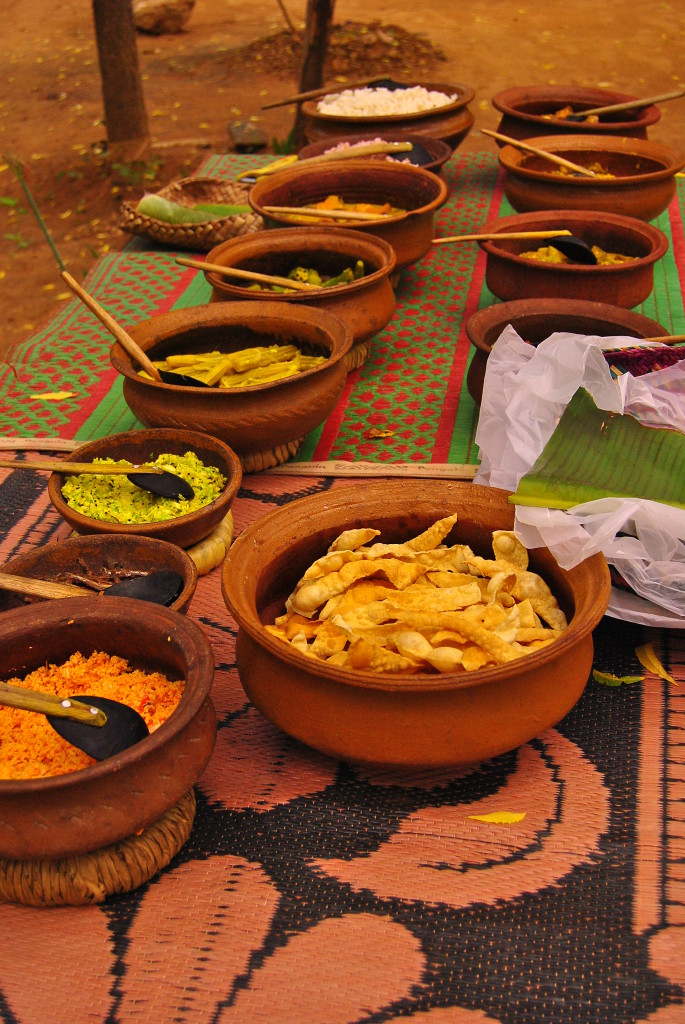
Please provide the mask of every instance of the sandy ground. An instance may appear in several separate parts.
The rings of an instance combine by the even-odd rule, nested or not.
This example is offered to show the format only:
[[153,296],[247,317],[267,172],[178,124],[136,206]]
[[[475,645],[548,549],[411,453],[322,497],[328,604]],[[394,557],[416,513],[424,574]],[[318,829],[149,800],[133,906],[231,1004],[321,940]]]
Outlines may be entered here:
[[[10,164],[19,160],[61,254],[75,277],[84,274],[101,254],[122,247],[127,237],[116,227],[118,206],[123,195],[141,192],[149,182],[159,185],[194,169],[208,152],[231,150],[228,123],[251,119],[272,141],[285,141],[294,120],[293,106],[262,112],[262,105],[297,91],[297,75],[274,74],[268,66],[245,74],[235,56],[241,47],[288,28],[277,0],[198,0],[185,32],[176,36],[139,36],[139,55],[155,157],[146,167],[111,167],[100,157],[104,133],[98,68],[90,5],[80,0],[5,0],[0,48],[0,290],[4,329],[0,338],[0,352],[29,333],[66,299],[52,256],[15,180]],[[494,147],[477,129],[496,128],[499,118],[490,101],[493,94],[509,86],[561,82],[610,88],[640,96],[656,95],[685,85],[685,6],[681,0],[636,5],[632,0],[570,0],[534,4],[488,0],[437,0],[424,6],[409,2],[338,0],[333,21],[394,24],[427,39],[445,55],[432,69],[433,81],[464,82],[475,88],[475,128],[461,147],[464,151]],[[664,105],[652,138],[685,149],[685,98]],[[305,0],[283,0],[291,22],[301,28],[306,9]],[[413,69],[408,54],[406,72]]]

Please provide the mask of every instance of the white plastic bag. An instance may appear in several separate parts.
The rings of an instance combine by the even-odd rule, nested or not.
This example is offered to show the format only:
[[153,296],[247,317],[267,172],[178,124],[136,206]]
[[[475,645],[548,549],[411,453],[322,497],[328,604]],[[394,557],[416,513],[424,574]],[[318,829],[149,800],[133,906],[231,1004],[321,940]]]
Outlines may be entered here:
[[[599,409],[617,413],[630,413],[646,425],[672,428],[685,433],[685,362],[637,378],[628,373],[614,380],[601,350],[636,346],[636,339],[621,337],[606,338],[555,333],[536,347],[524,342],[510,325],[505,328],[488,357],[476,442],[480,450],[481,465],[474,482],[515,491],[521,477],[531,468],[555,429],[566,406],[579,387],[587,389]],[[685,616],[685,510],[638,498],[606,498],[579,505],[565,511],[516,505],[515,530],[526,547],[548,546],[561,565],[568,569],[599,550],[641,597],[677,616]]]

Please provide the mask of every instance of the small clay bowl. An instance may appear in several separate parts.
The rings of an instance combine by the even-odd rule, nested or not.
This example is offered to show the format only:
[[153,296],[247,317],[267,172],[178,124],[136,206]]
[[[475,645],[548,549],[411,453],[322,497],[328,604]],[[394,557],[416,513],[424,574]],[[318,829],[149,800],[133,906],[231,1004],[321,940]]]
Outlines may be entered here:
[[[196,588],[198,573],[194,562],[183,549],[166,541],[143,536],[94,535],[74,535],[60,542],[35,547],[11,559],[0,567],[3,572],[25,577],[55,582],[75,583],[74,576],[106,583],[116,583],[126,573],[139,574],[165,570],[177,572],[183,581],[182,590],[169,606],[173,611],[186,612]],[[0,613],[15,607],[26,607],[27,600],[21,595],[0,589]],[[98,591],[88,589],[84,584],[84,595],[96,596]]]
[[256,472],[279,465],[295,454],[305,436],[327,418],[342,392],[347,375],[345,360],[354,341],[349,327],[336,315],[316,307],[278,302],[252,301],[216,302],[217,303],[168,312],[137,325],[130,332],[135,341],[153,359],[164,359],[170,354],[218,350],[226,353],[249,347],[292,343],[314,354],[327,356],[326,361],[300,374],[256,386],[237,388],[200,388],[172,385],[142,377],[130,356],[116,343],[109,354],[113,365],[124,377],[123,394],[127,403],[140,421],[153,428],[174,424],[205,434],[208,443],[228,444],[239,459],[244,472]]
[[[379,139],[384,142],[408,142],[422,148],[427,155],[427,162],[419,164],[425,169],[438,174],[452,155],[452,147],[442,140],[424,135],[394,130],[385,130],[378,135],[365,132],[322,139],[304,146],[299,152],[299,161],[325,155],[334,147],[341,145],[352,147],[359,144],[375,142]],[[384,154],[375,155],[371,158],[384,160],[391,159],[406,163],[411,153],[401,152],[394,155]]]
[[486,253],[486,283],[493,294],[503,300],[530,298],[567,298],[606,303],[632,309],[643,301],[653,290],[654,264],[665,255],[669,244],[667,235],[655,226],[638,219],[608,212],[556,209],[507,216],[487,223],[478,233],[494,232],[504,235],[508,232],[566,229],[589,245],[597,245],[605,251],[636,257],[633,261],[614,265],[584,265],[576,263],[559,264],[524,258],[519,254],[547,244],[545,240],[486,240],[478,243]]
[[538,85],[509,88],[497,93],[492,99],[492,105],[502,114],[497,131],[513,138],[525,140],[538,136],[577,134],[597,134],[647,139],[649,129],[660,120],[661,114],[659,107],[653,104],[635,111],[625,111],[602,115],[597,123],[575,122],[552,117],[556,112],[570,105],[578,113],[598,107],[636,100],[635,96],[598,88],[563,85]]
[[511,325],[522,339],[535,346],[557,332],[604,337],[628,337],[643,338],[664,336],[669,332],[657,322],[636,312],[608,304],[571,299],[542,299],[517,300],[493,304],[474,313],[466,322],[465,329],[474,350],[467,374],[467,385],[469,392],[476,402],[480,404],[488,357],[493,346],[507,325]]
[[551,644],[509,664],[469,672],[434,675],[388,674],[348,670],[302,654],[264,629],[284,610],[284,601],[306,568],[324,553],[341,531],[370,525],[382,531],[378,541],[404,541],[417,534],[438,519],[458,511],[460,517],[452,537],[471,545],[475,552],[491,557],[492,530],[513,528],[514,510],[506,491],[450,481],[388,480],[369,482],[302,498],[262,517],[244,530],[233,544],[222,567],[222,592],[228,608],[239,627],[236,654],[240,680],[254,707],[286,733],[324,753],[347,760],[407,767],[444,766],[481,761],[526,743],[560,720],[577,702],[587,682],[593,659],[592,631],[607,609],[610,591],[609,572],[603,555],[595,555],[570,571],[562,569],[546,548],[531,551],[531,568],[545,579],[570,621],[567,631]]
[[[413,81],[404,84],[411,86],[422,86],[427,90],[440,92],[455,97],[454,101],[440,108],[434,108],[409,114],[362,117],[322,114],[318,109],[321,98],[304,101],[300,106],[304,133],[310,143],[333,138],[347,134],[372,133],[372,137],[379,136],[385,131],[391,130],[407,132],[445,142],[453,152],[467,136],[476,119],[467,106],[475,98],[475,90],[470,86],[462,84],[429,83]],[[350,87],[342,86],[338,89],[331,89],[329,95],[341,92]]]
[[21,861],[69,856],[97,850],[135,834],[158,819],[193,787],[209,760],[216,740],[216,717],[209,695],[214,673],[213,651],[203,632],[191,619],[167,608],[125,598],[107,601],[78,598],[40,603],[3,613],[0,634],[0,659],[3,680],[24,676],[47,662],[60,665],[77,651],[87,656],[96,650],[125,658],[132,668],[160,671],[171,679],[185,678],[185,689],[179,705],[166,722],[136,745],[93,766],[59,776],[25,780],[0,780],[0,856]]
[[372,337],[385,327],[394,313],[396,301],[391,281],[395,271],[395,254],[388,242],[376,236],[333,226],[284,228],[276,232],[260,232],[223,242],[206,256],[209,263],[285,277],[297,266],[317,269],[322,274],[336,276],[360,259],[364,262],[364,277],[347,284],[287,293],[271,292],[267,288],[249,289],[250,282],[208,271],[204,274],[212,288],[211,301],[246,300],[275,304],[287,303],[294,311],[304,305],[330,312],[347,324],[353,336],[353,345],[343,360],[348,371],[360,367],[370,354]]
[[535,146],[584,167],[598,166],[615,177],[586,177],[565,170],[539,156],[522,151],[508,144],[499,150],[499,163],[504,173],[503,186],[506,197],[517,212],[558,209],[601,210],[652,221],[668,207],[676,192],[675,174],[685,166],[685,155],[665,145],[649,140],[599,135],[552,135],[534,138]]
[[430,250],[433,237],[434,214],[447,199],[448,187],[442,178],[422,168],[393,161],[381,161],[370,159],[353,159],[321,165],[294,167],[263,178],[252,187],[248,196],[251,207],[263,217],[266,228],[292,227],[294,223],[311,224],[311,219],[297,219],[290,215],[268,213],[265,208],[273,206],[300,207],[324,200],[330,195],[340,196],[344,202],[382,204],[387,202],[407,213],[397,217],[344,224],[346,229],[377,236],[389,243],[395,251],[397,272],[401,271],[422,258]]
[[70,454],[68,461],[89,462],[97,458],[124,459],[136,465],[144,464],[162,454],[183,454],[192,450],[206,466],[218,466],[228,482],[220,496],[206,506],[195,511],[166,521],[148,523],[121,524],[88,517],[70,507],[61,494],[66,475],[58,472],[51,473],[48,483],[48,494],[55,508],[77,534],[139,535],[168,541],[181,547],[189,547],[208,536],[227,514],[241,483],[242,471],[239,457],[227,444],[215,437],[193,430],[168,427],[164,429],[132,431],[113,435],[86,443]]

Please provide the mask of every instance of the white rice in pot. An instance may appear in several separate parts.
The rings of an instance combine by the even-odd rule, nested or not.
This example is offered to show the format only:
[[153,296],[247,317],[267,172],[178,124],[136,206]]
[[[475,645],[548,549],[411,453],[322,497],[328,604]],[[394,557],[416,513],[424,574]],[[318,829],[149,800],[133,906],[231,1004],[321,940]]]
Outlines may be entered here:
[[457,100],[457,94],[450,95],[437,91],[430,91],[421,86],[415,86],[404,89],[391,90],[384,88],[375,88],[367,87],[348,90],[324,96],[317,105],[317,112],[326,115],[350,117],[372,117],[411,114],[445,106]]

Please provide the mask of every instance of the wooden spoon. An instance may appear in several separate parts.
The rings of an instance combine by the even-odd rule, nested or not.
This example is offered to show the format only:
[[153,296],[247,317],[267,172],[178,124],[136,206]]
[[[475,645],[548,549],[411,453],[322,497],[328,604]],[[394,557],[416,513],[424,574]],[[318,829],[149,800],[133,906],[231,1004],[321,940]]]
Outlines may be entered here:
[[360,211],[345,210],[321,209],[314,207],[267,206],[263,209],[268,213],[302,216],[312,216],[343,221],[384,221],[392,219],[398,219],[407,215],[406,210],[399,214],[392,214],[386,215]]
[[513,146],[518,149],[532,153],[575,172],[586,177],[597,177],[596,173],[584,167],[557,155],[524,142],[499,133],[485,129],[480,129],[481,133],[492,137]]
[[73,462],[57,460],[33,460],[21,461],[9,459],[0,459],[0,467],[16,470],[32,470],[71,474],[126,475],[134,485],[158,495],[177,500],[181,497],[191,500],[194,496],[194,490],[188,482],[175,474],[153,465],[126,466],[87,462]]
[[397,82],[391,79],[375,78],[347,84],[343,86],[337,85],[323,87],[308,91],[299,93],[282,100],[265,105],[261,109],[265,110],[300,102],[305,100],[317,98],[332,93],[370,86],[389,88],[394,90],[409,88],[406,84]]
[[96,316],[112,335],[152,378],[158,381],[179,386],[208,387],[204,382],[192,377],[170,371],[160,371],[133,339],[87,291],[81,287],[78,283],[67,271],[63,270],[60,275],[67,285]]
[[148,727],[137,711],[122,703],[98,696],[84,695],[63,698],[50,694],[0,682],[0,705],[43,714],[51,726],[70,743],[97,760],[103,760],[123,751],[149,735]]
[[681,97],[685,95],[685,88],[675,91],[646,98],[607,105],[588,109],[568,116],[559,120],[577,122],[581,122],[591,115],[597,115],[632,110],[637,110],[658,103]]
[[177,597],[183,586],[183,580],[179,573],[172,570],[161,570],[124,580],[107,586],[96,594],[84,588],[75,585],[10,574],[0,570],[0,589],[28,596],[49,599],[61,599],[71,597],[98,596],[135,598],[166,606],[170,605]]
[[495,232],[491,233],[448,237],[433,240],[433,244],[446,242],[495,240],[510,239],[548,239],[550,244],[574,262],[589,265],[597,265],[597,257],[589,245],[566,229],[556,230],[509,232]]
[[315,286],[306,283],[275,275],[268,275],[260,273],[183,257],[177,257],[175,263],[198,269],[262,283],[291,288],[300,291],[311,291]]

